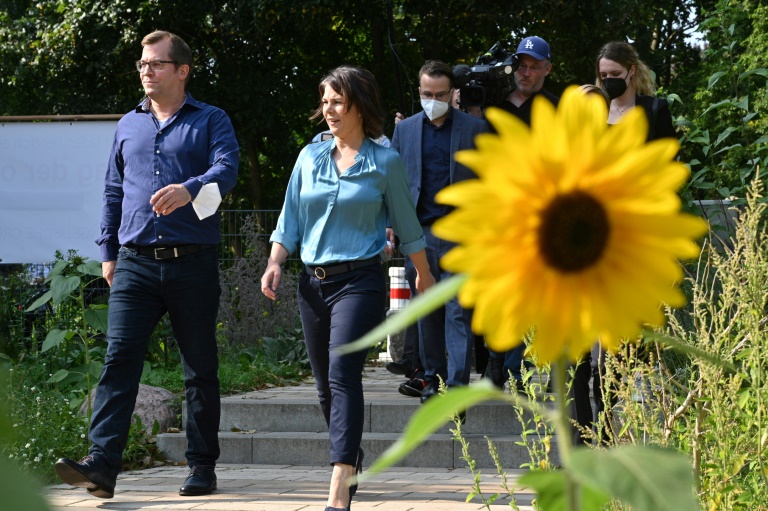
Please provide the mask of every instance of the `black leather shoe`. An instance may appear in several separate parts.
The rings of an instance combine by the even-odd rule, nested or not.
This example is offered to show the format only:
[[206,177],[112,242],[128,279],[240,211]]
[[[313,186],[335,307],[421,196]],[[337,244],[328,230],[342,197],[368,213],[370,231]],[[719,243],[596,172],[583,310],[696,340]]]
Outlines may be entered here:
[[214,468],[202,465],[198,465],[190,468],[190,472],[185,481],[179,489],[179,495],[184,496],[195,496],[208,495],[217,489],[217,480]]
[[432,397],[439,394],[439,385],[438,380],[434,380],[429,383],[422,393],[419,401],[423,404]]
[[116,475],[103,464],[92,456],[88,455],[77,462],[67,458],[60,458],[55,464],[55,470],[60,479],[65,483],[73,486],[85,488],[91,495],[100,498],[113,498],[116,481]]
[[488,363],[484,372],[481,378],[489,379],[499,389],[503,390],[507,377],[504,370],[504,362],[503,358],[497,357],[489,356]]
[[385,368],[390,372],[397,375],[405,375],[407,376],[413,373],[413,369],[410,363],[407,359],[404,359],[400,361],[393,361],[386,364]]
[[[364,451],[360,447],[357,459],[356,466],[355,474],[356,476],[362,473],[363,467],[362,469],[364,457]],[[351,498],[355,495],[358,488],[358,484],[356,483],[351,485],[349,489],[350,497],[350,506],[351,504]]]

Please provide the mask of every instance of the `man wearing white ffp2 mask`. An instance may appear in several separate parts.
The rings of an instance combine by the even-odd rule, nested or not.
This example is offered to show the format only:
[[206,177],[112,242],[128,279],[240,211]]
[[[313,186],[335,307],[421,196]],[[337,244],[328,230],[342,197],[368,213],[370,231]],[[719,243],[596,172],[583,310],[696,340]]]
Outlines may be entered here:
[[[469,169],[454,161],[456,151],[475,148],[474,139],[477,134],[489,131],[489,126],[484,120],[462,112],[451,106],[454,73],[446,63],[428,60],[419,71],[419,90],[423,112],[405,119],[396,124],[391,146],[398,151],[405,165],[410,189],[427,242],[426,252],[436,281],[450,277],[448,273],[440,270],[439,260],[453,245],[431,235],[431,226],[433,222],[449,213],[451,208],[435,201],[436,194],[442,189],[457,182],[476,177]],[[420,359],[428,385],[421,395],[422,403],[436,394],[440,377],[450,386],[465,385],[469,382],[474,338],[470,326],[470,313],[462,309],[455,298],[446,303],[443,308],[419,320],[420,344]],[[415,273],[411,261],[406,258],[405,267],[412,295],[415,294]],[[415,361],[408,361],[413,368]]]

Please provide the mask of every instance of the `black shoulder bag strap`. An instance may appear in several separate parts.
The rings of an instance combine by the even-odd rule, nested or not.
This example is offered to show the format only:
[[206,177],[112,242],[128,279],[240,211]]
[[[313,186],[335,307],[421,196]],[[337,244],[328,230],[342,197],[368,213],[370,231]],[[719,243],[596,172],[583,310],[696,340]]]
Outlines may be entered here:
[[656,125],[656,121],[660,102],[658,98],[654,96],[652,103],[649,121],[649,127],[648,140],[650,141],[655,139]]

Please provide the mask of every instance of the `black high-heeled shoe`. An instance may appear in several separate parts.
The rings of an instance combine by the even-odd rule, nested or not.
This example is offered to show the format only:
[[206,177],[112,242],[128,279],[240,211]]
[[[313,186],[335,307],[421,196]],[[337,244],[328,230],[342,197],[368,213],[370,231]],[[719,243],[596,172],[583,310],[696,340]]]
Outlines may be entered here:
[[[364,451],[360,447],[356,463],[356,468],[355,475],[361,474],[363,469]],[[358,484],[356,483],[351,485],[349,489],[350,495],[350,506],[351,504],[351,498],[355,495],[358,488]]]

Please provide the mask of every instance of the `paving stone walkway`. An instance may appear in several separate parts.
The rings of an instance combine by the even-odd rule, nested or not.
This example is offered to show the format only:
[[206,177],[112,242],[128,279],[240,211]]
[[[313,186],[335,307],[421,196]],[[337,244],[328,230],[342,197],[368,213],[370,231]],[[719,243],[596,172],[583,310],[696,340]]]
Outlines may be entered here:
[[[199,497],[181,497],[177,491],[187,472],[185,467],[169,466],[122,473],[119,477],[114,498],[108,500],[91,497],[84,489],[62,485],[48,486],[45,491],[53,511],[118,510],[283,511],[324,511],[331,470],[311,467],[263,465],[221,465],[217,467],[218,489],[213,495]],[[486,508],[477,497],[469,503],[464,502],[472,487],[472,477],[467,469],[419,469],[402,467],[392,469],[361,485],[353,501],[352,510],[401,511],[471,511],[485,509],[496,511],[511,509],[509,497],[499,499]],[[503,492],[499,485],[500,476],[483,475],[482,490],[488,497],[497,491]],[[533,511],[530,505],[533,495],[527,492],[519,492],[514,496],[522,511]],[[515,470],[509,472],[510,484],[524,471]]]

